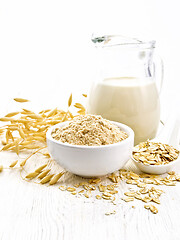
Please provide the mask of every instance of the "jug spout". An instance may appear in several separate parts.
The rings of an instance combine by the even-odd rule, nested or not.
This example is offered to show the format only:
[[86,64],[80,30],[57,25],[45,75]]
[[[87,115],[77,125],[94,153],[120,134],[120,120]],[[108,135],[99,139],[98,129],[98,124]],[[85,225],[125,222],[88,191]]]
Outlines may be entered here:
[[127,46],[131,47],[131,46],[135,47],[135,46],[139,48],[139,47],[148,48],[146,49],[155,48],[155,41],[149,41],[149,42],[138,40],[137,38],[133,38],[120,35],[103,35],[101,36],[93,34],[91,39],[93,43],[97,46],[101,47],[105,47],[120,46]]

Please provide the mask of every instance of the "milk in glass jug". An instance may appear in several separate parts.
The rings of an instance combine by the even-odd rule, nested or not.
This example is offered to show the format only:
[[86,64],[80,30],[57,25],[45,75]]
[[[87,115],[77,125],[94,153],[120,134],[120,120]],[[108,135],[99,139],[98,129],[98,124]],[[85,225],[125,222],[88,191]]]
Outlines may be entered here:
[[[135,136],[135,145],[145,140],[155,138],[160,120],[160,108],[159,93],[156,82],[157,80],[157,76],[156,65],[153,59],[155,48],[155,41],[145,42],[135,39],[127,38],[117,35],[107,35],[100,37],[94,37],[92,40],[97,49],[97,57],[99,61],[99,73],[93,83],[88,96],[87,113],[99,115],[106,119],[123,123],[129,126],[134,130]],[[163,66],[161,64],[161,73],[159,77],[162,81],[162,75]]]

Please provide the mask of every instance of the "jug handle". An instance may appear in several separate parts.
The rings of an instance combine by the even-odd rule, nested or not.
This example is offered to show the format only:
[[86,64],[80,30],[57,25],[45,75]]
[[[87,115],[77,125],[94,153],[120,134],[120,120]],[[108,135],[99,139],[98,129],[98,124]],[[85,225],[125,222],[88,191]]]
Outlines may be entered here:
[[[159,94],[161,94],[162,86],[163,86],[164,72],[164,64],[162,58],[158,55],[157,55],[155,60],[153,64],[154,73],[155,79],[161,79],[157,82],[159,82],[159,86],[158,88],[159,90]],[[160,69],[159,71],[160,75],[159,73],[160,76],[158,78],[157,74],[157,70],[155,69]],[[159,67],[156,67],[157,66]]]
[[173,146],[177,148],[179,147],[179,124],[176,111],[172,108],[168,117],[165,123],[163,128],[159,134],[153,141],[158,142],[166,143]]

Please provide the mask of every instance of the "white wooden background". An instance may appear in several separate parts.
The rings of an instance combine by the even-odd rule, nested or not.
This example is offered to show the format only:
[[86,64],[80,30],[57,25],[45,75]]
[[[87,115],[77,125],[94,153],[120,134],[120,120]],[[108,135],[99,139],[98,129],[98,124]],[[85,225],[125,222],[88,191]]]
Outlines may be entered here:
[[[1,0],[0,5],[0,80],[1,85],[0,104],[0,117],[8,112],[17,110],[17,104],[12,101],[12,97],[24,97],[32,100],[32,110],[53,107],[66,108],[68,97],[73,90],[81,103],[80,94],[86,92],[93,78],[93,65],[95,58],[90,39],[93,32],[100,32],[104,34],[120,33],[120,34],[149,40],[153,39],[157,40],[157,49],[164,61],[165,67],[165,78],[163,90],[161,94],[162,115],[166,116],[174,103],[178,112],[180,101],[179,92],[180,88],[179,71],[180,31],[178,31],[180,18],[179,11],[180,1],[156,0],[147,1],[141,0],[112,1],[98,0],[85,1],[81,0],[58,1],[36,0],[27,1],[21,0]],[[84,197],[78,198],[67,192],[62,192],[58,189],[58,185],[49,187],[26,182],[22,180],[18,170],[4,170],[0,175],[0,240],[42,240],[46,239],[59,240],[100,239],[107,240],[137,240],[180,240],[180,183],[173,187],[165,187],[165,193],[161,198],[161,204],[158,208],[159,212],[156,216],[143,208],[144,204],[138,201],[127,203],[120,200],[117,207],[103,200],[88,199]],[[18,157],[14,154],[0,151],[0,164],[7,166]],[[31,171],[35,164],[38,166],[48,159],[42,159],[42,155],[38,154],[27,163],[27,170]],[[121,182],[119,194],[119,199],[128,186]],[[82,180],[69,174],[67,178],[69,183]],[[116,215],[105,216],[105,212],[116,209]],[[135,210],[130,206],[136,205]],[[176,170],[180,172],[180,165]],[[28,102],[25,107],[29,108]],[[54,165],[54,169],[59,167]],[[75,98],[73,94],[73,102]]]
[[[63,183],[64,179],[54,186],[48,186],[36,184],[31,181],[27,182],[21,179],[19,169],[13,170],[5,169],[0,175],[0,239],[5,240],[46,240],[50,239],[57,240],[82,240],[86,239],[111,240],[129,240],[134,239],[143,240],[147,240],[151,239],[156,240],[180,240],[180,224],[179,220],[180,212],[180,183],[175,186],[156,186],[166,191],[161,197],[161,204],[158,205],[159,213],[154,215],[148,210],[144,209],[144,204],[140,201],[136,200],[133,202],[126,203],[120,199],[128,188],[133,186],[120,182],[117,205],[115,205],[105,200],[98,200],[94,198],[87,199],[83,196],[75,196],[68,192],[59,190],[57,186],[65,184],[69,186],[80,181],[85,181],[81,178],[68,173],[65,177],[67,182]],[[30,171],[48,160],[39,153],[27,162],[26,171]],[[18,159],[14,153],[0,152],[0,163],[7,167],[12,161]],[[137,171],[133,164],[129,162],[126,168]],[[53,164],[52,171],[60,171],[60,167]],[[106,217],[105,213],[115,210],[116,214],[107,216]],[[180,164],[176,167],[176,171],[180,173]],[[20,158],[25,158],[21,154]],[[134,204],[135,208],[131,208]]]

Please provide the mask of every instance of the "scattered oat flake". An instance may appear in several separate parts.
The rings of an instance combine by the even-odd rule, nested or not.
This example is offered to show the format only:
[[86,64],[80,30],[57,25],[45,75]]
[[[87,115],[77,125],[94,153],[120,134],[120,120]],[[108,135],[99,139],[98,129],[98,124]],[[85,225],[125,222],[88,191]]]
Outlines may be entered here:
[[144,205],[145,210],[146,209],[150,209],[150,206],[148,205]]
[[153,199],[151,197],[145,196],[146,197],[142,198],[142,202],[143,201],[147,203],[151,201]]
[[61,185],[59,188],[60,190],[65,191],[66,190],[66,186]]
[[136,180],[127,180],[126,183],[129,184],[137,185],[138,183],[138,181]]
[[132,172],[130,174],[131,179],[138,180],[139,179],[139,175]]
[[114,185],[107,185],[107,189],[110,190],[114,190],[115,186],[114,188]]
[[142,188],[138,191],[142,194],[145,194],[149,192],[149,189],[147,188]]
[[104,191],[103,196],[109,197],[113,196],[108,192],[105,192]]
[[100,195],[96,195],[96,199],[101,199],[102,197]]
[[106,186],[103,186],[101,183],[98,187],[100,192],[105,192],[106,188]]
[[116,214],[116,211],[115,210],[111,211],[104,214],[108,216],[109,215]]
[[118,192],[118,190],[109,190],[109,193],[112,194],[117,194]]
[[124,200],[126,202],[134,201],[134,197],[128,197],[126,198],[122,198],[122,200]]
[[112,202],[113,202],[117,199],[116,198],[114,195],[112,198]]
[[78,193],[75,191],[70,193],[73,195],[76,195]]
[[66,190],[70,192],[72,192],[76,191],[76,189],[72,187],[68,187]]
[[89,182],[90,184],[95,183],[93,184],[97,184],[102,180],[99,178],[95,178],[97,179],[90,179]]
[[106,200],[110,200],[111,198],[111,197],[103,195],[102,194],[102,198]]
[[152,213],[157,214],[158,213],[158,209],[153,205],[151,205],[153,204],[149,205],[149,208]]
[[123,194],[130,197],[134,197],[135,193],[134,191],[129,191],[131,192],[126,192]]
[[84,190],[81,190],[78,192],[79,194],[84,193]]
[[141,195],[136,193],[134,196],[134,198],[139,199],[137,200],[142,200],[142,196]]
[[89,186],[87,185],[83,185],[83,187],[85,190],[89,190]]
[[91,191],[88,190],[84,195],[87,199],[88,198],[91,196]]
[[141,182],[136,185],[140,188],[145,188],[146,186],[146,184]]
[[152,198],[152,201],[158,204],[160,204],[160,199],[158,198]]
[[179,181],[180,181],[180,176],[178,175],[176,175],[176,180]]
[[79,184],[80,186],[87,185],[85,186],[89,185],[88,182],[82,182]]

